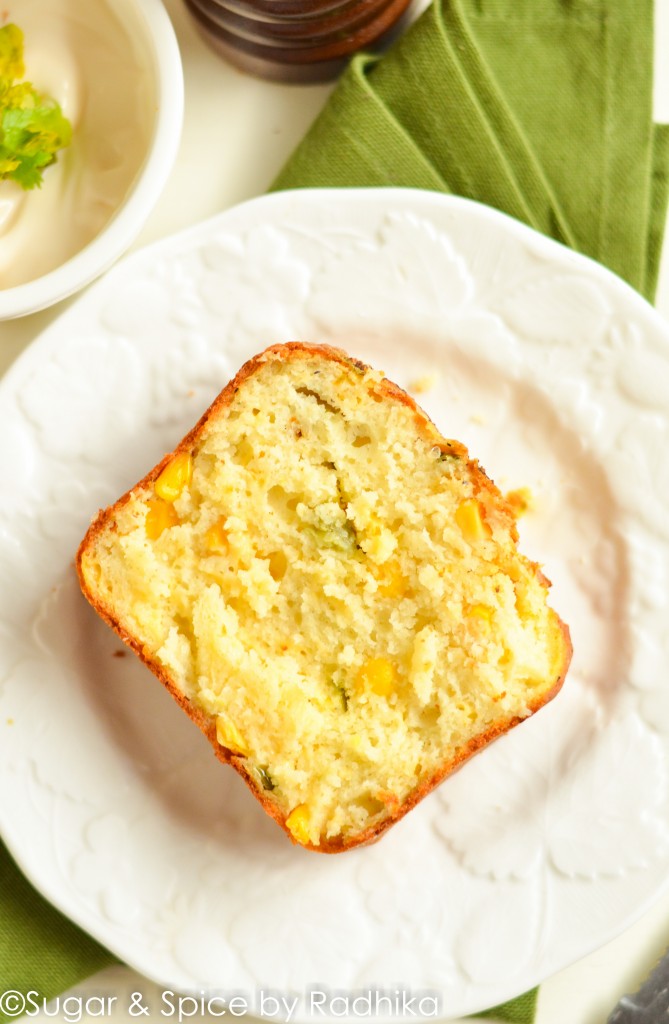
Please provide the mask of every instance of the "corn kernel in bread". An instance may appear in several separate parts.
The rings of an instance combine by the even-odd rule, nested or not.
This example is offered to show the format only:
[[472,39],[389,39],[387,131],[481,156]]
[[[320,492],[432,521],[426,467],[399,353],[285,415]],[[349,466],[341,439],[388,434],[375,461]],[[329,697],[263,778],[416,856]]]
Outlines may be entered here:
[[518,553],[513,511],[461,444],[445,439],[405,393],[374,371],[332,348],[294,344],[272,347],[245,365],[182,443],[114,506],[98,514],[79,550],[77,564],[83,591],[102,617],[134,648],[208,737],[220,759],[231,764],[294,841],[317,851],[337,852],[376,838],[470,755],[553,698],[564,678],[571,653],[568,631],[546,600],[548,584],[537,567]]

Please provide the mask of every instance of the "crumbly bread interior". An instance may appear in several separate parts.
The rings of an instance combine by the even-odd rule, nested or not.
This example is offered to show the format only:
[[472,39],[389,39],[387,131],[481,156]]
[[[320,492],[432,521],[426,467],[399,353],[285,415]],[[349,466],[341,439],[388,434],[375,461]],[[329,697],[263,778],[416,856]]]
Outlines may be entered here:
[[398,389],[361,364],[305,351],[262,361],[176,455],[114,507],[90,533],[80,552],[80,571],[89,595],[192,704],[215,722],[217,739],[297,841],[307,845],[352,844],[356,836],[372,834],[480,743],[528,715],[552,695],[568,661],[566,631],[546,602],[547,584],[536,566],[517,553],[514,517],[504,499],[457,442],[445,441]]

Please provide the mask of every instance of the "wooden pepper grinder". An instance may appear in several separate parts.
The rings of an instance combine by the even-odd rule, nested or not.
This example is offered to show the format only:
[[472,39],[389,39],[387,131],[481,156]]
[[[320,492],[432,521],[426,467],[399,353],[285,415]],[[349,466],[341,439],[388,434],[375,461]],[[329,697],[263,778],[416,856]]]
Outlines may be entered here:
[[388,40],[397,29],[412,0],[184,0],[200,31],[208,42],[229,61],[244,70],[263,78],[285,82],[320,82],[335,78],[351,54],[362,48],[372,48]]

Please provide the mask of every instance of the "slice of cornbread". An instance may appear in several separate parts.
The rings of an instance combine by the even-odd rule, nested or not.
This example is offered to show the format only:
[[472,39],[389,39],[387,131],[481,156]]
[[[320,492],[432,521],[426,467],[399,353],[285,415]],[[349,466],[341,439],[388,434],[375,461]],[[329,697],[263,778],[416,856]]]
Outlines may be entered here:
[[150,667],[210,740],[218,757],[240,773],[265,809],[298,843],[321,852],[337,852],[377,838],[470,755],[545,704],[561,687],[571,655],[568,630],[545,600],[549,584],[536,565],[519,554],[513,510],[460,443],[444,439],[411,398],[377,372],[336,349],[295,343],[272,347],[246,364],[178,447],[112,507],[99,513],[79,548],[77,566],[83,591],[93,606]]

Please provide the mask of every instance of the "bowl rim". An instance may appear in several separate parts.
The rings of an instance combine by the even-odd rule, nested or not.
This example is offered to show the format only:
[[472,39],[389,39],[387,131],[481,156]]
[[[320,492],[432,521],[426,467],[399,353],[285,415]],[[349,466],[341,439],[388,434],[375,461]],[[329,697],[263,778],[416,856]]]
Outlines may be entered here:
[[163,190],[176,158],[182,131],[184,104],[184,86],[182,60],[175,32],[162,0],[134,0],[133,4],[139,20],[144,22],[146,48],[151,57],[156,89],[156,117],[146,157],[126,198],[99,234],[61,265],[34,280],[0,291],[0,320],[11,319],[37,312],[70,296],[84,287],[104,272],[126,251],[140,231]]

